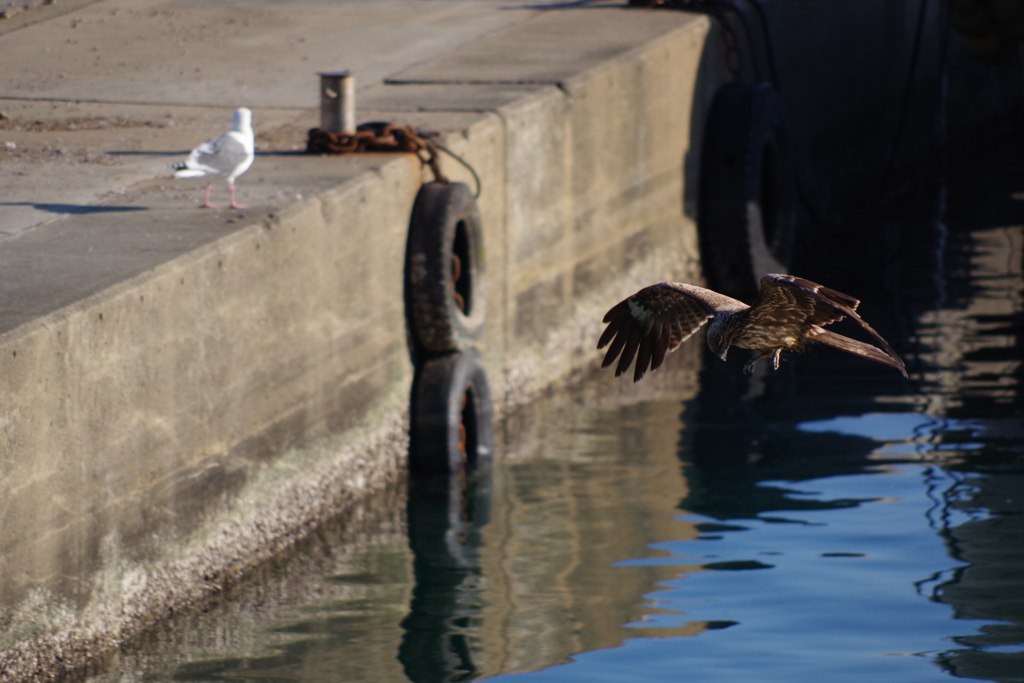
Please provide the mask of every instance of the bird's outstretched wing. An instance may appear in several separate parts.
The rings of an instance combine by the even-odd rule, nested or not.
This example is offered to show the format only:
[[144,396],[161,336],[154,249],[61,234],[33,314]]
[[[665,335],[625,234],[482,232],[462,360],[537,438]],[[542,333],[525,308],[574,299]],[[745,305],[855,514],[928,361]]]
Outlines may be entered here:
[[[858,299],[802,278],[781,274],[769,274],[762,277],[760,294],[752,306],[748,320],[755,324],[761,316],[770,317],[776,324],[787,322],[803,322],[813,325],[822,326],[848,318],[874,338],[891,362],[884,361],[865,353],[860,354],[895,367],[906,375],[904,363],[882,336],[860,317],[856,310],[860,303]],[[825,339],[846,338],[830,333],[822,338],[811,337],[817,341],[837,345]]]
[[636,355],[634,381],[640,381],[649,367],[653,370],[661,365],[667,352],[674,350],[721,310],[745,310],[746,304],[708,289],[682,283],[664,282],[644,288],[610,309],[602,321],[608,324],[598,343],[598,350],[610,344],[601,367],[609,367],[621,355],[615,372],[616,376],[623,375]]

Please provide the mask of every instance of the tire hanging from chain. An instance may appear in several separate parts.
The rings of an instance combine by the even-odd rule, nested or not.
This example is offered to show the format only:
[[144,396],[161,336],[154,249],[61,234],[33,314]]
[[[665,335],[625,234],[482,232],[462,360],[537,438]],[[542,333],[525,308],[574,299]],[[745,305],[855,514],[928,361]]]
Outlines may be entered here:
[[493,406],[482,360],[475,348],[432,358],[419,365],[414,382],[411,419],[410,474],[414,480],[463,474],[469,476],[490,466],[494,444]]
[[461,183],[429,183],[421,187],[415,202],[409,228],[406,267],[406,286],[409,323],[416,341],[428,353],[445,353],[468,349],[482,336],[486,314],[485,273],[483,254],[483,233],[479,210],[469,188]]

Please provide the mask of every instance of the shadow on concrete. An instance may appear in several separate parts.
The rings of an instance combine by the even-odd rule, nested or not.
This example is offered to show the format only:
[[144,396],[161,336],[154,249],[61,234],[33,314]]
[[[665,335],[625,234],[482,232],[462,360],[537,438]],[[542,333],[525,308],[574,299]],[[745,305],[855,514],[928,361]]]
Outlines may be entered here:
[[283,157],[306,156],[310,154],[304,150],[292,150],[270,151],[264,151],[256,150],[254,154],[258,157]]
[[[148,151],[126,150],[114,150],[103,153],[112,156],[137,156],[144,157],[149,156],[154,157],[159,156],[182,157],[187,157],[191,152],[191,150],[172,151]],[[303,150],[263,151],[256,149],[255,156],[288,156],[305,155],[308,153]]]
[[531,3],[511,6],[504,9],[556,10],[587,8],[600,8],[605,9],[618,6],[618,5],[608,3],[607,0],[575,0],[567,2]]
[[30,206],[38,210],[46,211],[58,214],[73,214],[78,215],[98,213],[104,213],[138,211],[142,211],[149,210],[149,207],[129,206],[106,206],[53,203],[9,202],[0,202],[0,206]]
[[128,150],[113,150],[104,152],[104,154],[112,156],[187,156],[192,150],[174,151],[150,151]]

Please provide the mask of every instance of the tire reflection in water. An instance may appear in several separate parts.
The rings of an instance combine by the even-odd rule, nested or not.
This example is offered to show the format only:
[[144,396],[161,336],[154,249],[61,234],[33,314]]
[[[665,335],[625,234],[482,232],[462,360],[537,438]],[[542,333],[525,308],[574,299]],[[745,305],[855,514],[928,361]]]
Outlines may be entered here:
[[407,508],[409,542],[413,555],[413,589],[409,612],[401,624],[404,631],[398,655],[408,679],[415,683],[462,681],[478,677],[482,669],[483,649],[481,639],[484,580],[480,555],[483,542],[481,531],[489,522],[494,435],[493,414],[484,368],[475,349],[429,360],[418,367],[413,396],[410,453],[410,481]]
[[480,565],[481,531],[489,521],[490,505],[490,468],[484,468],[467,477],[461,473],[425,482],[416,482],[410,487],[408,503],[409,542],[414,555],[413,566],[414,585],[409,613],[401,624],[404,631],[398,655],[409,680],[418,683],[468,680],[476,677],[482,670],[483,649],[481,641],[484,576]]

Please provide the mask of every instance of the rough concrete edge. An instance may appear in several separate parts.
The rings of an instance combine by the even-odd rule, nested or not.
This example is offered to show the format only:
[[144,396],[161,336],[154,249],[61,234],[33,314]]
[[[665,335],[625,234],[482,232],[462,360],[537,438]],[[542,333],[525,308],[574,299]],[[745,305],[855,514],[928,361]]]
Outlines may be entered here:
[[[385,166],[394,163],[405,163],[410,154],[400,154],[376,169],[367,169],[352,177],[345,179],[335,186],[322,190],[307,198],[270,211],[267,217],[255,219],[220,237],[80,299],[32,320],[0,333],[0,346],[20,342],[33,335],[122,296],[135,289],[141,284],[161,277],[190,264],[196,264],[210,258],[216,258],[219,253],[239,242],[247,240],[268,230],[276,230],[289,221],[291,217],[304,211],[313,203],[321,203],[322,198],[330,194],[357,189],[359,184],[370,182],[381,177]],[[9,238],[16,240],[44,224],[40,224]],[[153,178],[142,178],[136,185],[142,185],[153,182]]]
[[[544,349],[554,354],[564,353],[567,346],[577,351],[567,355],[576,360],[557,375],[549,375],[539,382],[531,368],[534,359],[529,356],[506,360],[501,382],[502,401],[496,403],[495,419],[503,419],[557,382],[573,384],[583,381],[587,375],[598,371],[603,353],[596,350],[596,342],[605,324],[601,322],[610,302],[617,302],[643,287],[651,284],[648,273],[656,270],[665,273],[673,272],[671,257],[663,258],[653,255],[639,261],[621,273],[616,280],[575,300],[573,319],[565,321],[551,332]],[[589,81],[594,80],[631,62],[647,60],[646,54],[692,33],[695,39],[705,40],[712,32],[712,21],[706,14],[691,13],[689,21],[653,39],[562,80],[530,83],[536,86],[544,86],[494,110],[507,134],[509,111],[530,106],[534,101],[559,95],[570,108],[575,95]],[[686,245],[694,250],[689,255],[693,268],[686,281],[704,284],[698,244]],[[694,237],[696,233],[695,219],[684,217],[685,221],[694,222]],[[589,356],[584,353],[589,347],[594,350]]]
[[[399,72],[383,79],[382,83],[386,86],[422,85],[535,86],[556,86],[568,94],[567,85],[588,80],[603,72],[616,68],[620,62],[643,57],[643,53],[655,48],[662,42],[670,42],[677,39],[677,34],[699,28],[706,33],[710,30],[711,18],[704,13],[680,11],[675,13],[687,15],[688,21],[642,44],[626,50],[597,64],[565,77],[513,78],[471,78],[467,79],[421,78],[403,78],[401,74],[439,59],[432,58],[406,68]],[[499,31],[481,38],[481,40],[493,37]],[[609,8],[626,9],[620,5]]]
[[[633,264],[613,280],[574,301],[572,316],[552,330],[544,346],[544,353],[550,355],[566,355],[574,360],[557,375],[548,375],[540,382],[531,368],[535,359],[533,355],[507,359],[496,395],[502,395],[502,400],[495,405],[496,420],[503,419],[534,397],[559,383],[569,385],[583,381],[588,373],[598,372],[604,351],[597,352],[596,344],[604,325],[601,321],[611,302],[616,302],[651,284],[649,272],[656,271],[668,273],[675,272],[674,279],[703,285],[703,274],[700,263],[699,246],[693,243],[689,255],[691,268],[686,275],[678,274],[679,264],[670,257],[649,256]],[[706,15],[694,14],[691,21],[643,45],[617,55],[585,71],[556,83],[544,83],[545,87],[529,93],[495,111],[506,131],[510,111],[530,105],[536,100],[558,95],[571,107],[574,91],[578,91],[590,80],[599,78],[629,61],[646,59],[644,52],[679,39],[680,34],[697,30],[702,38],[711,30],[711,21]],[[695,220],[684,214],[683,221],[692,224],[694,239],[696,235]]]
[[[114,300],[144,283],[169,273],[189,263],[197,263],[213,256],[220,250],[234,241],[246,239],[252,234],[278,226],[286,220],[284,215],[293,209],[294,205],[273,213],[274,217],[252,222],[197,248],[170,259],[130,277],[20,325],[0,333],[0,346],[21,342],[32,336],[110,301]],[[45,224],[40,224],[10,238],[14,240]],[[140,184],[152,181],[145,179]],[[315,197],[309,201],[316,201]]]
[[[503,419],[546,391],[555,384],[573,385],[583,382],[588,376],[602,371],[611,372],[615,369],[601,369],[601,362],[606,350],[597,350],[596,344],[604,327],[602,319],[608,308],[642,288],[652,284],[650,272],[671,272],[672,259],[653,254],[635,263],[614,281],[576,300],[575,316],[553,331],[545,346],[545,351],[565,353],[564,348],[571,347],[575,353],[566,353],[575,359],[561,374],[538,381],[531,369],[534,359],[528,356],[506,360],[503,382],[504,395],[501,404],[495,406],[495,419]],[[692,275],[686,281],[704,284],[698,254],[694,258]],[[690,341],[700,342],[699,338]]]
[[[617,302],[651,283],[651,272],[673,273],[679,270],[679,263],[673,259],[674,253],[653,252],[620,272],[615,279],[575,299],[572,317],[566,319],[552,329],[543,347],[543,353],[571,358],[573,362],[562,367],[547,366],[548,374],[539,379],[534,365],[536,357],[530,354],[504,359],[503,370],[499,378],[491,383],[492,395],[502,397],[495,401],[495,421],[503,420],[555,384],[574,385],[584,381],[586,377],[599,371],[604,352],[596,350],[596,344],[604,327],[603,317],[612,302]],[[543,88],[530,92],[514,102],[501,106],[493,111],[506,135],[511,110],[533,106],[539,100],[555,97],[560,98],[571,106],[573,95],[565,86],[547,83]],[[686,281],[704,284],[696,236],[696,225],[691,218],[684,216],[681,221],[693,224],[693,242],[679,245],[689,258]],[[600,65],[580,75],[573,87],[579,87],[589,78],[599,78],[605,71]],[[625,57],[621,55],[610,62]]]
[[[262,472],[254,494],[223,506],[204,537],[182,548],[175,559],[148,566],[122,566],[99,579],[100,590],[81,615],[67,614],[63,622],[30,640],[20,642],[0,653],[0,682],[49,680],[84,672],[102,662],[104,655],[154,624],[159,618],[190,608],[243,578],[246,574],[283,553],[328,521],[400,479],[407,450],[408,421],[407,396],[393,396],[389,407],[369,422],[377,426],[354,437],[350,434],[293,451]],[[106,539],[104,552],[116,558],[119,553],[118,539]],[[374,466],[383,460],[390,465],[385,469]]]
[[632,48],[576,74],[551,83],[557,85],[568,97],[572,98],[572,91],[587,80],[591,80],[620,67],[622,63],[636,60],[644,62],[647,53],[660,48],[662,44],[669,44],[679,39],[681,34],[687,34],[695,30],[700,31],[699,36],[706,37],[711,28],[710,19],[708,15],[697,13],[680,12],[688,15],[689,20],[673,29],[641,45]]

